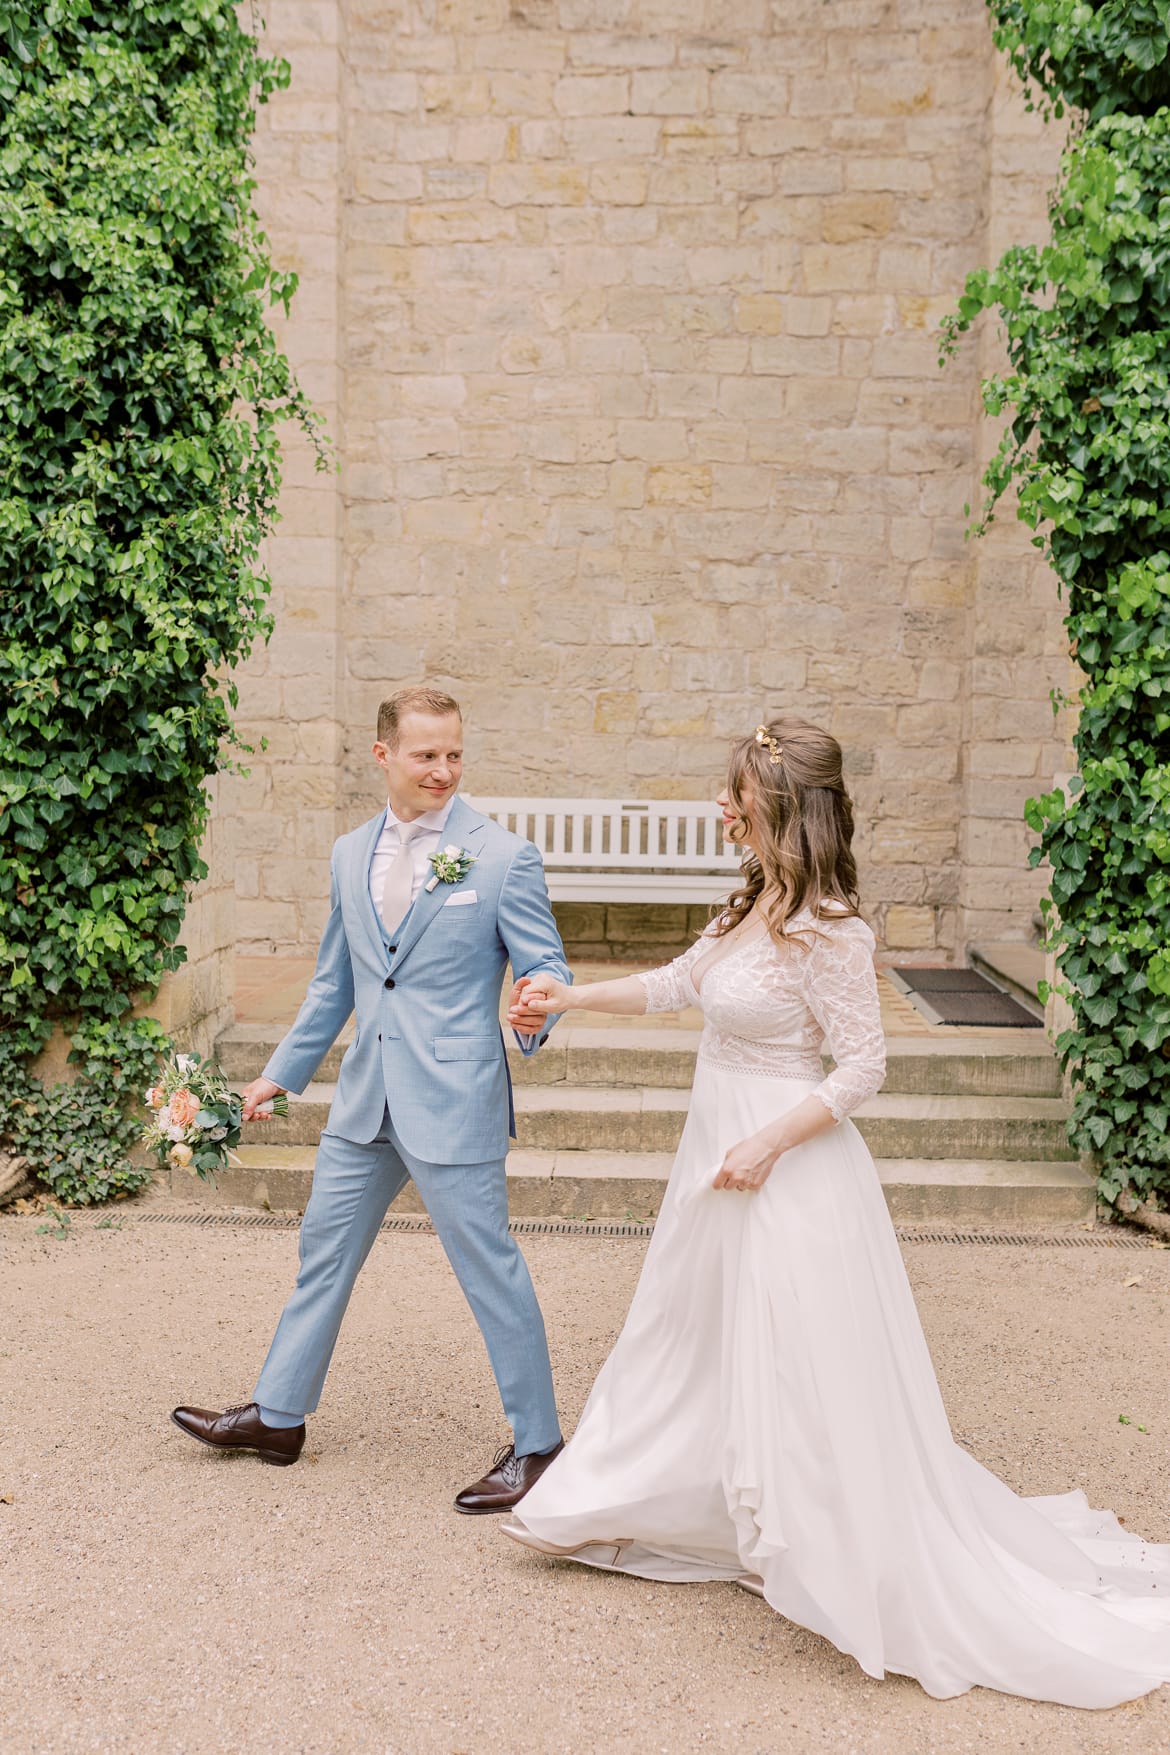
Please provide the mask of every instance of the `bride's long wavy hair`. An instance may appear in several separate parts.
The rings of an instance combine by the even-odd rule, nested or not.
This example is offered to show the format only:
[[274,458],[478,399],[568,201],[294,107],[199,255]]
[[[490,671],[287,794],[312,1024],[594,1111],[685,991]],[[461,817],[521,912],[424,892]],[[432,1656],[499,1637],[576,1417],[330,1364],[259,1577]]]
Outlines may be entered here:
[[[760,732],[740,738],[732,747],[727,778],[727,795],[738,822],[729,832],[733,841],[742,841],[750,825],[760,852],[749,851],[743,862],[744,884],[732,894],[713,929],[721,937],[745,920],[766,888],[770,893],[763,909],[770,935],[779,942],[791,937],[786,928],[796,915],[807,910],[814,919],[858,917],[857,873],[851,845],[854,828],[852,804],[843,780],[841,747],[828,733],[798,717],[778,717],[760,728]],[[750,808],[744,795],[750,786]]]

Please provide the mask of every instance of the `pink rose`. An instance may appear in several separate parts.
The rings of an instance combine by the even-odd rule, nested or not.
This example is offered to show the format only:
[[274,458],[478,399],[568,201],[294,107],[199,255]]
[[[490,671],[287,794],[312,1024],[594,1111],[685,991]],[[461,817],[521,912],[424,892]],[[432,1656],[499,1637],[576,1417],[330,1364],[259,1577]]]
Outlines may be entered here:
[[172,1124],[181,1127],[187,1127],[194,1121],[200,1109],[200,1102],[185,1088],[173,1093],[169,1106]]
[[160,1110],[165,1106],[166,1100],[164,1091],[159,1087],[152,1087],[147,1090],[145,1100],[148,1106],[156,1110]]

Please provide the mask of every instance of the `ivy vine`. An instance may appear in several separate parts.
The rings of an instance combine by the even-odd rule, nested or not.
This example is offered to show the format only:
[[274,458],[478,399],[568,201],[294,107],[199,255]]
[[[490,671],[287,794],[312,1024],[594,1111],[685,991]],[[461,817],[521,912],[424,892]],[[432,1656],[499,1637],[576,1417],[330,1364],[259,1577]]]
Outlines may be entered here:
[[1057,1051],[1076,1084],[1069,1138],[1097,1160],[1101,1197],[1111,1205],[1170,1198],[1170,260],[1170,0],[989,0],[997,40],[1049,113],[1071,107],[1075,121],[1052,202],[1049,244],[1009,249],[996,268],[973,273],[944,336],[944,357],[984,309],[999,312],[1011,367],[982,386],[988,413],[1009,418],[986,477],[988,518],[998,498],[1014,486],[1019,514],[1051,561],[1065,596],[1071,650],[1083,675],[1075,742],[1079,771],[1068,787],[1028,802],[1027,823],[1042,836],[1032,860],[1050,862],[1049,935],[1074,1024],[1057,1037]]
[[[236,694],[226,675],[271,628],[258,545],[274,521],[280,481],[277,422],[295,417],[324,452],[313,415],[264,319],[273,302],[288,307],[296,277],[276,271],[253,209],[250,145],[256,105],[288,82],[288,65],[265,55],[230,0],[0,0],[0,1140],[23,1153],[58,1198],[81,1203],[138,1187],[150,1174],[130,1161],[141,1091],[165,1037],[156,1021],[128,1014],[184,956],[177,943],[188,889],[206,873],[198,851],[208,812],[204,780],[224,763]],[[70,1031],[77,1080],[47,1088],[29,1069],[57,1023]]]

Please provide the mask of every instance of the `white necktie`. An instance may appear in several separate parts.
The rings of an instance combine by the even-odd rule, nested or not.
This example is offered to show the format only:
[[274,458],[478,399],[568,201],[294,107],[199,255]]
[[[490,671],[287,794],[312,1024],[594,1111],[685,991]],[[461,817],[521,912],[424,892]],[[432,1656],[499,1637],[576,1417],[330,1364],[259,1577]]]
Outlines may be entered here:
[[387,869],[382,901],[382,918],[388,934],[393,935],[403,920],[412,903],[413,883],[413,859],[411,849],[411,841],[414,831],[412,826],[399,825],[401,848]]

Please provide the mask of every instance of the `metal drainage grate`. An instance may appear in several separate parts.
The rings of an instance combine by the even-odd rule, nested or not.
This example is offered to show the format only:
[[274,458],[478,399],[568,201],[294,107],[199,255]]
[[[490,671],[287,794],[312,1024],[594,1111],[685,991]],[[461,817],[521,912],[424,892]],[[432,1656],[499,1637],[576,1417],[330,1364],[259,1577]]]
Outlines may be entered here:
[[905,1243],[941,1243],[965,1245],[997,1245],[1034,1247],[1147,1249],[1164,1247],[1161,1243],[1146,1235],[1118,1227],[1089,1232],[1052,1232],[1039,1230],[1027,1232],[974,1231],[896,1227],[899,1240]]
[[[1117,1226],[1090,1231],[1035,1230],[1029,1231],[970,1230],[899,1225],[896,1230],[900,1242],[980,1246],[1013,1246],[1052,1248],[1102,1248],[1136,1250],[1163,1247],[1158,1241],[1142,1233]],[[301,1223],[299,1214],[223,1210],[189,1211],[150,1211],[123,1215],[135,1224],[180,1224],[204,1228],[293,1229]],[[653,1221],[556,1218],[515,1218],[508,1229],[515,1235],[647,1239],[653,1234]],[[380,1226],[383,1232],[433,1234],[433,1227],[426,1215],[390,1215]]]
[[[180,1224],[206,1228],[291,1229],[299,1226],[301,1214],[209,1210],[205,1211],[157,1211],[123,1215],[137,1224]],[[510,1221],[509,1230],[516,1235],[549,1235],[647,1238],[653,1234],[653,1222],[611,1220],[539,1219],[518,1218]],[[380,1225],[381,1232],[433,1234],[433,1225],[426,1215],[390,1215]]]
[[887,968],[884,972],[893,986],[907,996],[915,1007],[931,1024],[945,1026],[999,1026],[1023,1028],[1043,1028],[1043,1017],[1034,1014],[980,973],[972,970],[915,965]]

